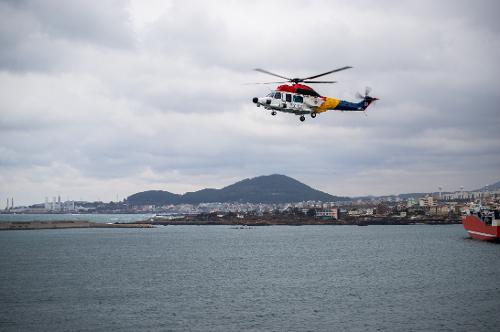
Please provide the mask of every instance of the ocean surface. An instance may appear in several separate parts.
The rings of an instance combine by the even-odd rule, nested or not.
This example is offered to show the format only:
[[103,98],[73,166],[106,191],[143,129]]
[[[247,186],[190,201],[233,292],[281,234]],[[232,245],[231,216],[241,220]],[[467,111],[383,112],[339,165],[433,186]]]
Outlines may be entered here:
[[0,232],[0,331],[499,331],[500,321],[500,245],[470,240],[461,225],[415,225],[411,226],[275,226],[241,229],[228,226],[166,226],[149,229],[73,229]]
[[131,223],[148,219],[156,214],[0,214],[0,222],[25,221],[88,221],[98,223],[109,223],[122,222]]

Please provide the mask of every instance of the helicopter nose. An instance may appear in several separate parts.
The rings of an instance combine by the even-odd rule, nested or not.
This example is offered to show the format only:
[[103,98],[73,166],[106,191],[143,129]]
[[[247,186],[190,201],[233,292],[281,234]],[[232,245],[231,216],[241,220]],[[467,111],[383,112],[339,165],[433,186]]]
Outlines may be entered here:
[[258,98],[256,97],[255,97],[252,99],[253,103],[257,103],[258,102]]

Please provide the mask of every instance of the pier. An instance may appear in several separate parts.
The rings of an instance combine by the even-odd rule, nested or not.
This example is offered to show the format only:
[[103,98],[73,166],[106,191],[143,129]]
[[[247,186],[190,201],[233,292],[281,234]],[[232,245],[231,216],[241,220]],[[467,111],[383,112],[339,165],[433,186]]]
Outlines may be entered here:
[[0,222],[0,230],[28,230],[51,229],[85,228],[152,228],[153,226],[149,224],[133,224],[129,223],[125,224],[99,223],[95,223],[87,221],[17,221],[15,222]]

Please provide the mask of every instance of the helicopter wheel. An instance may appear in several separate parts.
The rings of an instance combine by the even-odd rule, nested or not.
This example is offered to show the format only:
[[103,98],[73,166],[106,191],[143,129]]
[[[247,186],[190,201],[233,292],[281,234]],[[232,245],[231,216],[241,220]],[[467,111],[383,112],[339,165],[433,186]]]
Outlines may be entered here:
[[309,115],[313,118],[315,118],[317,114],[314,112],[313,112]]
[[276,111],[272,111],[271,114],[273,116],[274,116],[278,113]]
[[305,121],[305,117],[302,115],[303,116],[299,116],[301,117],[299,118],[301,122]]

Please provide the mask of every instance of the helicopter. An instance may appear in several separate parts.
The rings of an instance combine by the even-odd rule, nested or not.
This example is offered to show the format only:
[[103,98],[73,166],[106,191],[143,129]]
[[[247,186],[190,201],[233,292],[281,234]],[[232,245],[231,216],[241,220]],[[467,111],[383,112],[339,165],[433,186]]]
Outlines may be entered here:
[[331,110],[342,111],[359,111],[364,112],[371,103],[380,99],[369,96],[371,88],[367,87],[364,96],[357,92],[356,96],[362,100],[359,102],[353,102],[322,96],[310,87],[300,83],[315,84],[324,84],[335,83],[338,81],[323,81],[313,80],[319,77],[352,68],[349,66],[344,66],[324,73],[303,78],[291,78],[276,74],[260,68],[253,69],[256,71],[284,79],[284,81],[257,83],[255,84],[275,84],[286,83],[279,86],[265,97],[255,97],[251,100],[259,107],[263,107],[268,110],[271,110],[271,115],[275,116],[277,111],[299,115],[301,122],[305,121],[305,115],[309,114],[314,119],[318,114]]

